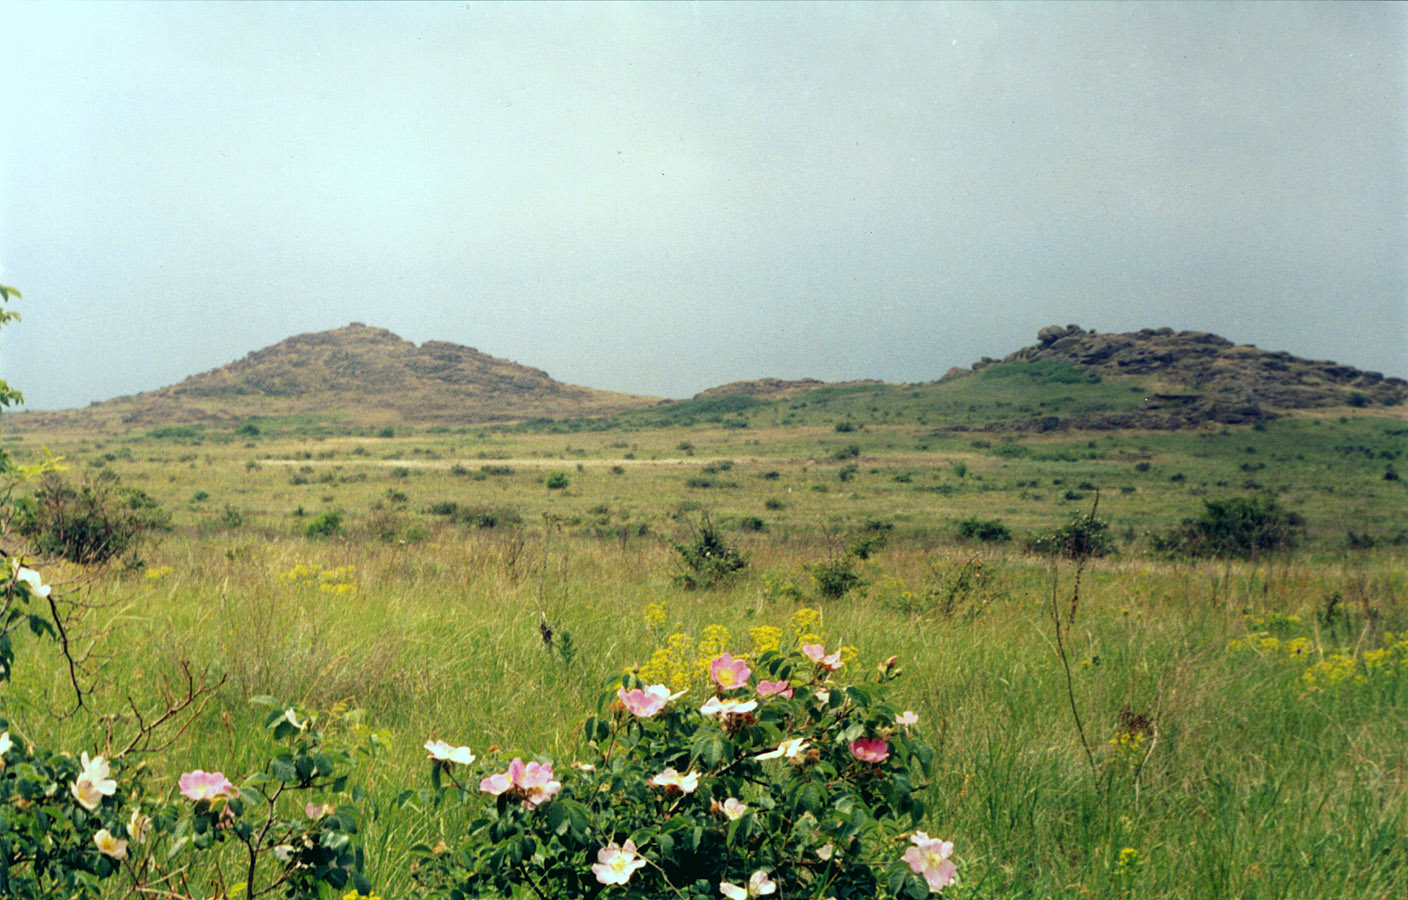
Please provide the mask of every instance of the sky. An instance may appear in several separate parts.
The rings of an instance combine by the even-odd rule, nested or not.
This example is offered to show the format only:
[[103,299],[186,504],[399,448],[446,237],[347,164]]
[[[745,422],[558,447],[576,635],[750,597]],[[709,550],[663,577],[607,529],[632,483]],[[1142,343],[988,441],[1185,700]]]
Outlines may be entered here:
[[680,398],[729,381],[762,377],[917,381],[1033,343],[1041,326],[1072,323],[1103,332],[1163,326],[1215,332],[1238,342],[1408,377],[1408,5],[1381,3],[445,3],[0,3],[0,282],[20,289],[20,321],[0,335],[0,375],[25,393],[28,409],[61,409],[168,385],[297,334],[364,322],[413,341],[446,340],[541,369],[569,384]]

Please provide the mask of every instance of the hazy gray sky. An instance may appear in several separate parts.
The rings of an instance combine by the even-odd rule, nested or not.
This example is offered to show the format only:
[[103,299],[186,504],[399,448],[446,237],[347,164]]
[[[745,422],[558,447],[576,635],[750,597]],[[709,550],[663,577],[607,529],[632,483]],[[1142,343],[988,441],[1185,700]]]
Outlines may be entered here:
[[1408,8],[1401,4],[921,4],[345,4],[1,3],[0,280],[23,290],[22,322],[3,333],[3,373],[36,409],[68,407],[172,383],[298,333],[363,321],[416,341],[451,340],[593,387],[680,397],[735,379],[769,376],[916,381],[1031,343],[1042,325],[1073,322],[1106,332],[1160,326],[1215,331],[1235,340],[1408,376]]

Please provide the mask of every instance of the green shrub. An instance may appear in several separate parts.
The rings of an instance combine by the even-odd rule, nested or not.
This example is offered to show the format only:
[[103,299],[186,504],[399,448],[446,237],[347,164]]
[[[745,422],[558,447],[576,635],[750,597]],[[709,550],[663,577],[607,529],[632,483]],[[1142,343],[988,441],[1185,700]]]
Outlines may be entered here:
[[1154,548],[1161,551],[1192,556],[1252,557],[1271,552],[1294,549],[1303,533],[1305,521],[1299,513],[1286,509],[1271,495],[1204,500],[1204,511],[1195,519],[1186,519],[1168,534],[1155,537]]
[[112,479],[72,486],[55,473],[41,478],[34,496],[15,501],[15,525],[20,534],[30,540],[41,554],[61,557],[77,563],[99,564],[134,553],[153,533],[171,531],[171,517],[145,492],[120,485]]
[[1077,514],[1067,523],[1046,534],[1035,536],[1028,541],[1029,549],[1037,553],[1075,560],[1105,556],[1114,549],[1113,539],[1108,533],[1108,521],[1086,514]]
[[690,589],[712,587],[745,567],[747,562],[737,549],[727,543],[705,514],[696,529],[694,536],[687,543],[674,543],[674,548],[679,554],[687,570],[673,575],[674,582]]
[[571,482],[566,472],[556,471],[550,473],[546,476],[545,483],[546,488],[550,490],[558,490],[567,488]]
[[1012,536],[1010,530],[1001,519],[983,519],[974,516],[958,521],[956,528],[958,536],[963,539],[974,539],[986,543],[999,543],[1011,541]]
[[243,512],[236,507],[227,503],[219,519],[220,527],[230,530],[241,528],[244,525],[245,519]]
[[319,514],[306,524],[304,531],[305,536],[312,539],[319,539],[335,537],[343,534],[343,515],[339,512],[330,510]]
[[820,595],[829,599],[839,599],[862,584],[862,579],[856,570],[850,554],[831,560],[813,564],[809,568]]

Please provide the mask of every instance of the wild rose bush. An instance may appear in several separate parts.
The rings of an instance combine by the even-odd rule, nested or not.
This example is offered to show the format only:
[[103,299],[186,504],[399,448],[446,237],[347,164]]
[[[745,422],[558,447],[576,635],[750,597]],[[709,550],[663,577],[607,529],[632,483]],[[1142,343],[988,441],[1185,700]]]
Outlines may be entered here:
[[478,764],[469,748],[429,741],[432,788],[401,795],[402,806],[463,806],[470,820],[463,832],[432,846],[419,844],[416,878],[436,898],[522,897],[729,898],[923,898],[953,881],[952,844],[916,830],[926,811],[919,795],[932,766],[932,750],[916,734],[917,715],[887,701],[887,690],[900,671],[892,658],[866,683],[844,683],[840,654],[805,642],[800,647],[770,650],[750,660],[721,652],[709,665],[712,689],[706,697],[643,683],[632,673],[613,678],[584,727],[584,758],[565,766],[547,757]]
[[[269,763],[236,786],[222,772],[187,771],[164,790],[156,790],[148,765],[136,761],[142,742],[103,752],[44,748],[10,731],[10,723],[0,715],[0,897],[32,898],[97,896],[113,878],[130,892],[180,898],[273,895],[323,897],[325,888],[369,891],[358,841],[361,791],[347,784],[354,752],[328,743],[315,714],[259,697],[273,709],[265,720],[271,739]],[[24,625],[36,635],[58,637],[62,623],[53,589],[36,570],[10,557],[0,605],[0,684],[10,679],[14,662],[13,636]]]

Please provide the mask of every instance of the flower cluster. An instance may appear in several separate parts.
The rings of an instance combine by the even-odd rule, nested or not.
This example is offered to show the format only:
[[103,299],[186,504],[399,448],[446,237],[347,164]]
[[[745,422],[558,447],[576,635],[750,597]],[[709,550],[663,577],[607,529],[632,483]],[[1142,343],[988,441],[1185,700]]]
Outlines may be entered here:
[[321,593],[340,595],[354,594],[358,590],[355,581],[356,567],[351,564],[329,568],[324,568],[317,564],[308,565],[298,564],[291,569],[279,574],[279,579],[288,584],[315,588]]
[[[586,756],[555,778],[551,762],[514,756],[504,772],[484,771],[479,790],[501,801],[475,816],[455,847],[427,848],[417,865],[420,875],[449,895],[595,897],[605,888],[628,885],[634,896],[699,896],[704,892],[731,900],[771,896],[909,898],[940,891],[954,880],[953,844],[912,830],[925,813],[919,797],[933,754],[918,736],[918,715],[885,702],[887,683],[899,674],[895,659],[882,664],[872,682],[848,684],[835,680],[848,669],[844,655],[818,639],[740,657],[721,647],[702,667],[710,689],[702,701],[680,702],[686,688],[628,673],[601,698],[597,715],[585,722]],[[472,792],[439,784],[440,768],[433,768],[437,802],[476,803]],[[472,762],[473,753],[434,741],[425,745],[437,767],[447,766],[455,752]],[[818,623],[803,615],[792,630],[810,634]],[[711,643],[721,633],[705,631]]]
[[533,761],[525,764],[522,759],[515,757],[505,772],[486,777],[480,783],[480,790],[496,797],[502,795],[521,801],[525,808],[536,807],[555,796],[561,788],[561,783],[553,778],[552,765]]

